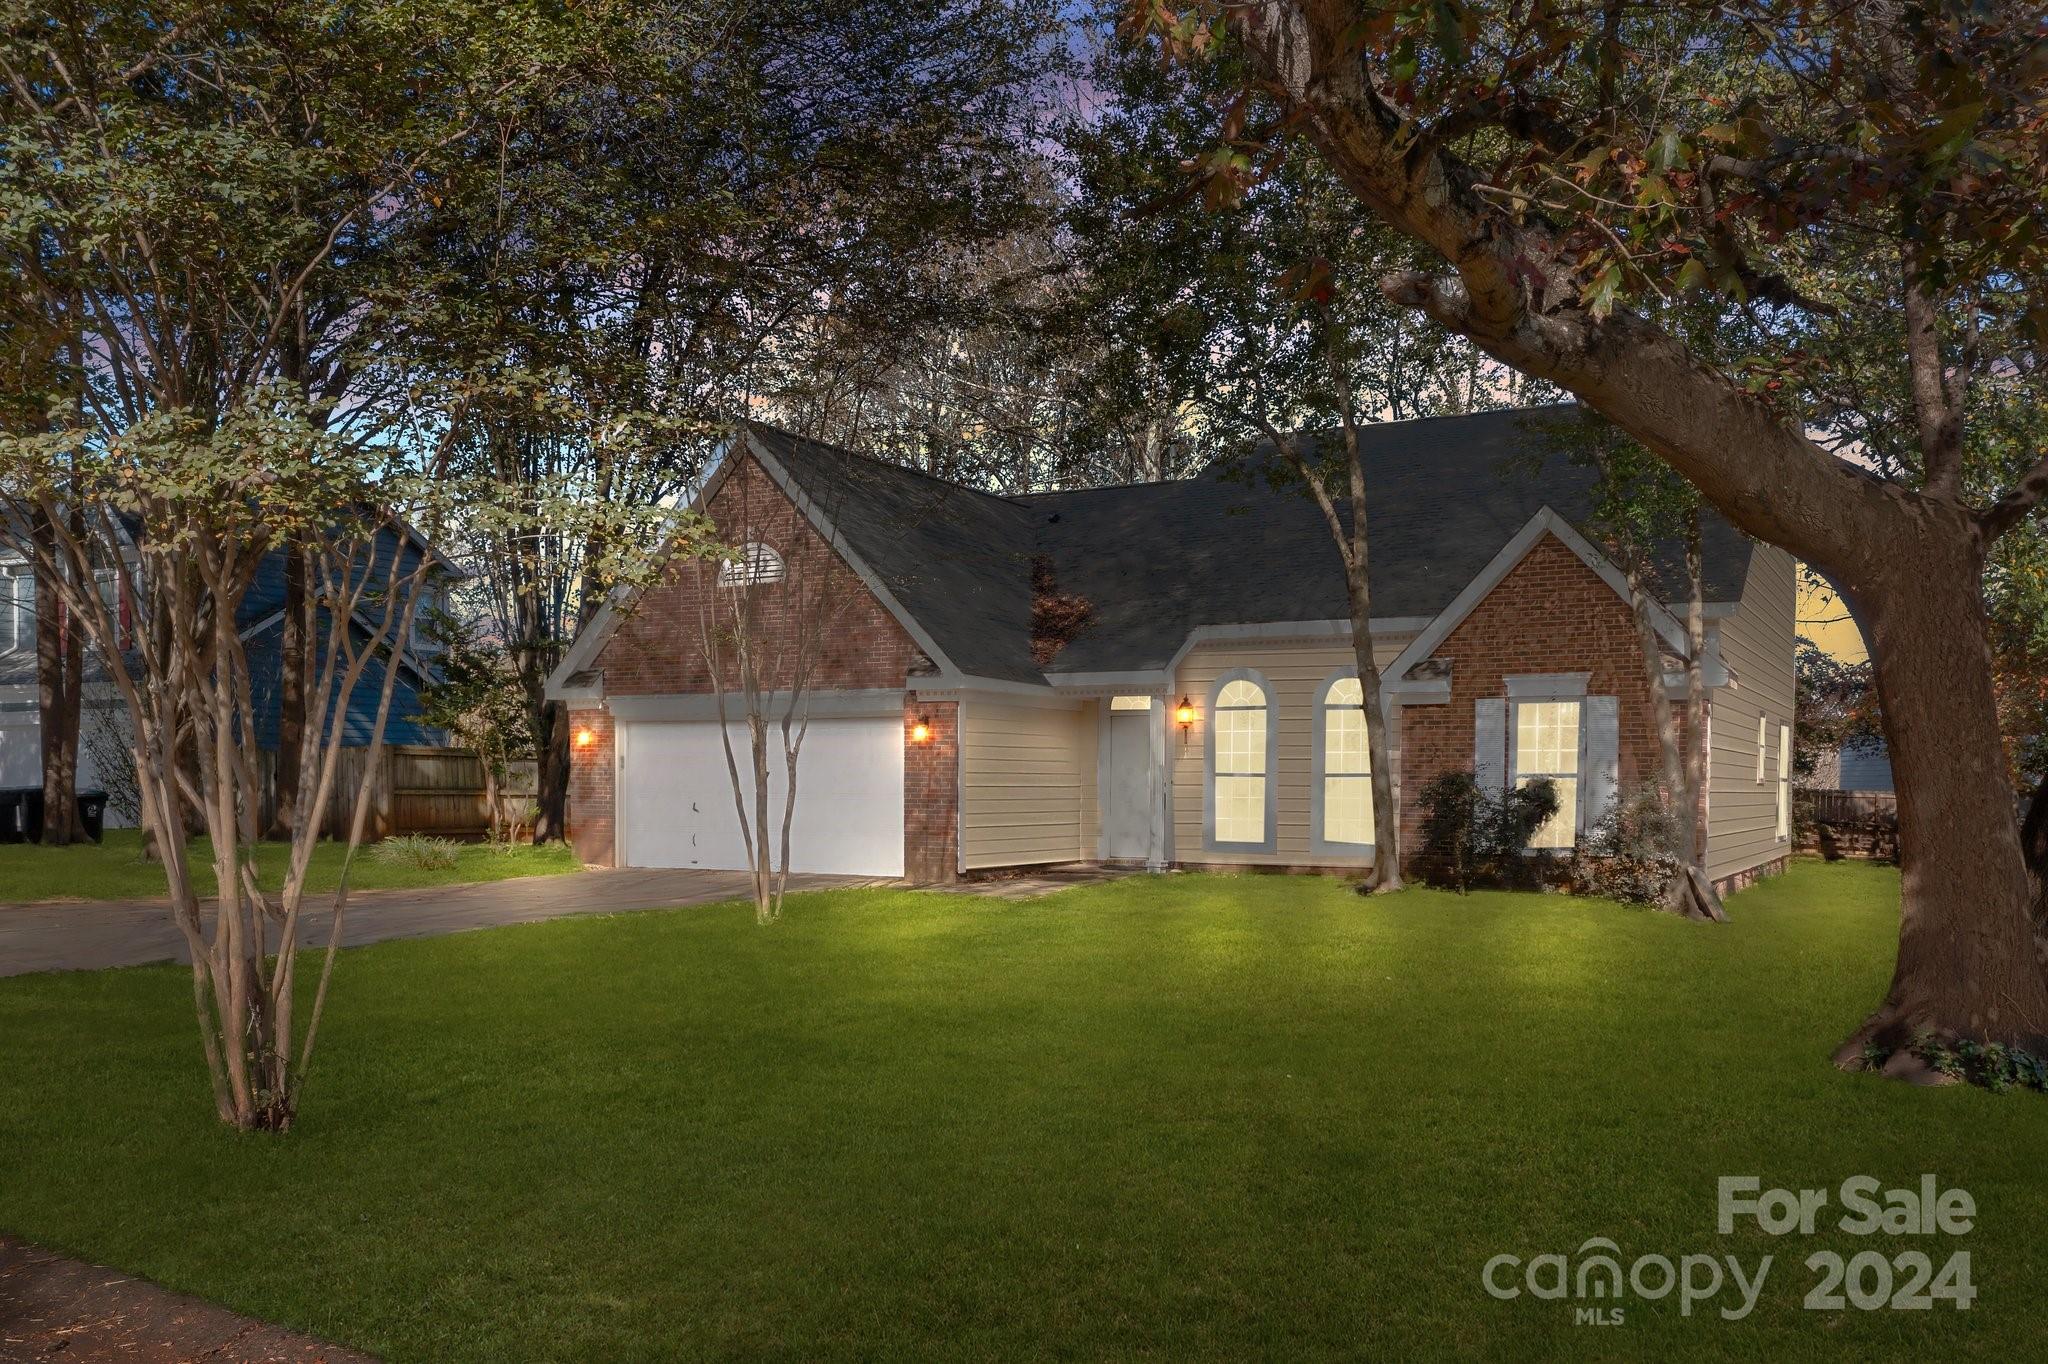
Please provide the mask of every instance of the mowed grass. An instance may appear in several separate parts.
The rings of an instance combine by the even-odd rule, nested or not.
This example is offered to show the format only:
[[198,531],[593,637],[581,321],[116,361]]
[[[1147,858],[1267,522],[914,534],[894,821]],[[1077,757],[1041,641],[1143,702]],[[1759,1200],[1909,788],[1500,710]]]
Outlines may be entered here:
[[[71,900],[108,900],[162,898],[168,893],[162,865],[144,859],[139,829],[106,830],[103,843],[53,847],[31,844],[0,844],[0,904]],[[349,877],[351,889],[428,887],[578,871],[581,864],[564,844],[522,845],[496,851],[482,844],[462,844],[452,867],[430,868],[378,859],[373,845],[360,849]],[[338,881],[346,845],[325,841],[316,844],[309,874],[309,888],[316,892],[331,891]],[[257,863],[261,883],[273,889],[280,886],[289,860],[289,846],[281,841],[258,844]],[[199,838],[190,844],[198,891],[203,897],[214,893],[210,839]]]
[[[1897,876],[1885,869],[1808,864],[1737,898],[1724,928],[1562,897],[1414,892],[1368,903],[1334,882],[1272,877],[1139,878],[1019,905],[908,891],[793,896],[784,923],[760,929],[741,905],[585,919],[361,948],[344,954],[300,1129],[284,1139],[219,1131],[204,1093],[185,973],[172,967],[0,980],[0,1227],[400,1361],[897,1358],[1715,1357],[2022,1358],[2037,1352],[2048,1261],[2048,1101],[1837,1074],[1826,1054],[1883,992],[1896,932]],[[1762,1306],[1743,1322],[1628,1297],[1622,1327],[1573,1326],[1571,1302],[1490,1299],[1479,1278],[1489,1256],[1574,1251],[1598,1235],[1637,1255],[1773,1254]],[[1829,1212],[1814,1236],[1717,1235],[1716,1176],[1833,1189],[1854,1173],[1914,1186],[1924,1171],[1971,1192],[1980,1214],[1968,1236],[1892,1240],[1844,1235]],[[1972,1252],[1973,1310],[1803,1312],[1809,1253]]]

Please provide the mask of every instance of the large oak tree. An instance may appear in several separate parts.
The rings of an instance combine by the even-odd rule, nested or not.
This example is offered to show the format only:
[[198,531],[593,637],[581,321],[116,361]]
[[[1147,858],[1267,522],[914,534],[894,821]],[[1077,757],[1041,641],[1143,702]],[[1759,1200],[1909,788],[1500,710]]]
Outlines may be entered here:
[[1899,794],[1905,892],[1896,971],[1886,999],[1837,1054],[1846,1065],[1917,1032],[2037,1043],[2048,1036],[2048,993],[2000,738],[1985,601],[1986,564],[1997,543],[2048,500],[2048,456],[2029,417],[2044,396],[2041,348],[2048,335],[2048,39],[2036,6],[1909,0],[1854,4],[1797,0],[1380,5],[1334,0],[1262,0],[1177,7],[1140,0],[1132,21],[1185,59],[1231,48],[1248,59],[1249,85],[1283,110],[1277,122],[1239,127],[1220,117],[1221,148],[1202,171],[1242,182],[1298,143],[1326,161],[1364,208],[1428,249],[1440,266],[1387,277],[1385,292],[1514,367],[1571,391],[1663,458],[1738,526],[1815,564],[1839,586],[1869,639]]

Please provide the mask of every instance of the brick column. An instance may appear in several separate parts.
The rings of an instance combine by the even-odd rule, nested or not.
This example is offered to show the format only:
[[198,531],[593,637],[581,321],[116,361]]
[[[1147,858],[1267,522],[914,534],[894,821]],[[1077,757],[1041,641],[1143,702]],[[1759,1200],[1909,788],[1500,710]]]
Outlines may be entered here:
[[[957,701],[922,701],[912,692],[906,694],[903,732],[905,748],[904,779],[905,878],[914,884],[945,884],[958,880],[959,741]],[[929,726],[929,737],[920,743],[913,735],[920,721]]]
[[569,713],[570,754],[567,823],[568,840],[579,858],[588,865],[611,866],[614,860],[615,764],[615,735],[611,714],[603,709],[571,709]]

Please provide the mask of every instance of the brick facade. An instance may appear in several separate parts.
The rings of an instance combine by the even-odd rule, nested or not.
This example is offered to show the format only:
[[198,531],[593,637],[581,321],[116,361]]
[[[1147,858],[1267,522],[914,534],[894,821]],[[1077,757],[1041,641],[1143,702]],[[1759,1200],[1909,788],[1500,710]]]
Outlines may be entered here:
[[[752,457],[746,457],[725,477],[705,509],[727,542],[759,541],[774,549],[786,565],[783,581],[745,588],[756,608],[753,623],[766,689],[787,688],[798,653],[798,603],[825,603],[808,611],[818,653],[808,683],[813,691],[896,689],[935,668],[910,635]],[[703,613],[716,580],[717,565],[680,557],[628,608],[595,660],[607,696],[705,695],[713,683],[702,643]],[[570,840],[584,862],[610,865],[615,834],[614,731],[611,714],[596,705],[573,709],[568,823]],[[906,868],[946,868],[945,878],[912,872],[913,879],[951,879],[956,861],[956,820],[912,814],[911,775],[940,744],[906,752]],[[928,800],[957,808],[957,760],[947,759],[948,787],[928,791]],[[944,847],[912,851],[913,827],[938,838],[943,825]],[[948,702],[945,745],[958,755]],[[724,684],[736,692],[739,682],[728,658]],[[593,742],[579,746],[574,736],[588,730]]]
[[569,710],[570,757],[567,830],[570,843],[580,860],[587,864],[609,866],[613,862],[615,829],[614,804],[614,731],[611,714],[600,708],[586,707]]
[[[813,604],[808,610],[820,649],[809,683],[816,690],[901,688],[909,675],[932,671],[933,665],[897,620],[815,530],[751,456],[732,469],[706,507],[722,538],[735,543],[755,539],[776,550],[789,572],[784,582],[745,588],[757,601],[758,658],[780,661],[762,681],[770,690],[787,686],[795,656],[796,622],[805,612],[789,609],[799,601]],[[603,672],[607,696],[702,694],[711,691],[711,678],[701,643],[704,608],[718,571],[715,565],[688,558],[673,560],[661,580],[637,597],[593,665]],[[726,686],[738,687],[728,659]]]
[[[958,880],[959,784],[960,763],[958,705],[956,701],[924,701],[913,692],[906,696],[904,727],[905,741],[904,799],[905,877],[914,884],[945,884]],[[914,738],[918,723],[927,725],[930,737],[920,743]]]
[[1448,703],[1405,705],[1401,712],[1402,847],[1405,860],[1414,858],[1422,846],[1422,811],[1416,796],[1441,772],[1474,768],[1475,701],[1506,696],[1505,677],[1524,674],[1590,673],[1587,694],[1619,698],[1618,779],[1622,789],[1655,776],[1660,763],[1641,651],[1628,604],[1560,539],[1546,534],[1449,635],[1434,656],[1451,660],[1451,695]]

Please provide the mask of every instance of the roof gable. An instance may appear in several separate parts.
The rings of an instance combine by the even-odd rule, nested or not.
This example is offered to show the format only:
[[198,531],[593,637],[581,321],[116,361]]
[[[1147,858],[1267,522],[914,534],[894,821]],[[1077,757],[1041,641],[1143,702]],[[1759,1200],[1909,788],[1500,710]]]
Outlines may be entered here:
[[[1267,478],[1259,456],[1186,480],[1004,498],[751,422],[741,438],[945,674],[1040,686],[1064,676],[1129,674],[1165,669],[1197,629],[1337,622],[1350,617],[1344,578],[1323,517],[1305,492]],[[1375,618],[1426,623],[1443,613],[1522,536],[1551,529],[1612,584],[1619,575],[1576,527],[1590,516],[1596,473],[1569,460],[1546,429],[1565,408],[1556,406],[1368,425],[1359,433],[1367,468]],[[1032,564],[1047,560],[1060,593],[1086,597],[1095,608],[1092,623],[1041,669],[1031,659]],[[1751,544],[1715,515],[1703,519],[1706,599],[1740,600]],[[609,603],[570,651],[552,684],[562,689],[592,665],[617,603]],[[1657,556],[1662,583],[1675,584],[1676,549],[1666,546]],[[730,446],[696,505],[702,505],[730,463]]]

